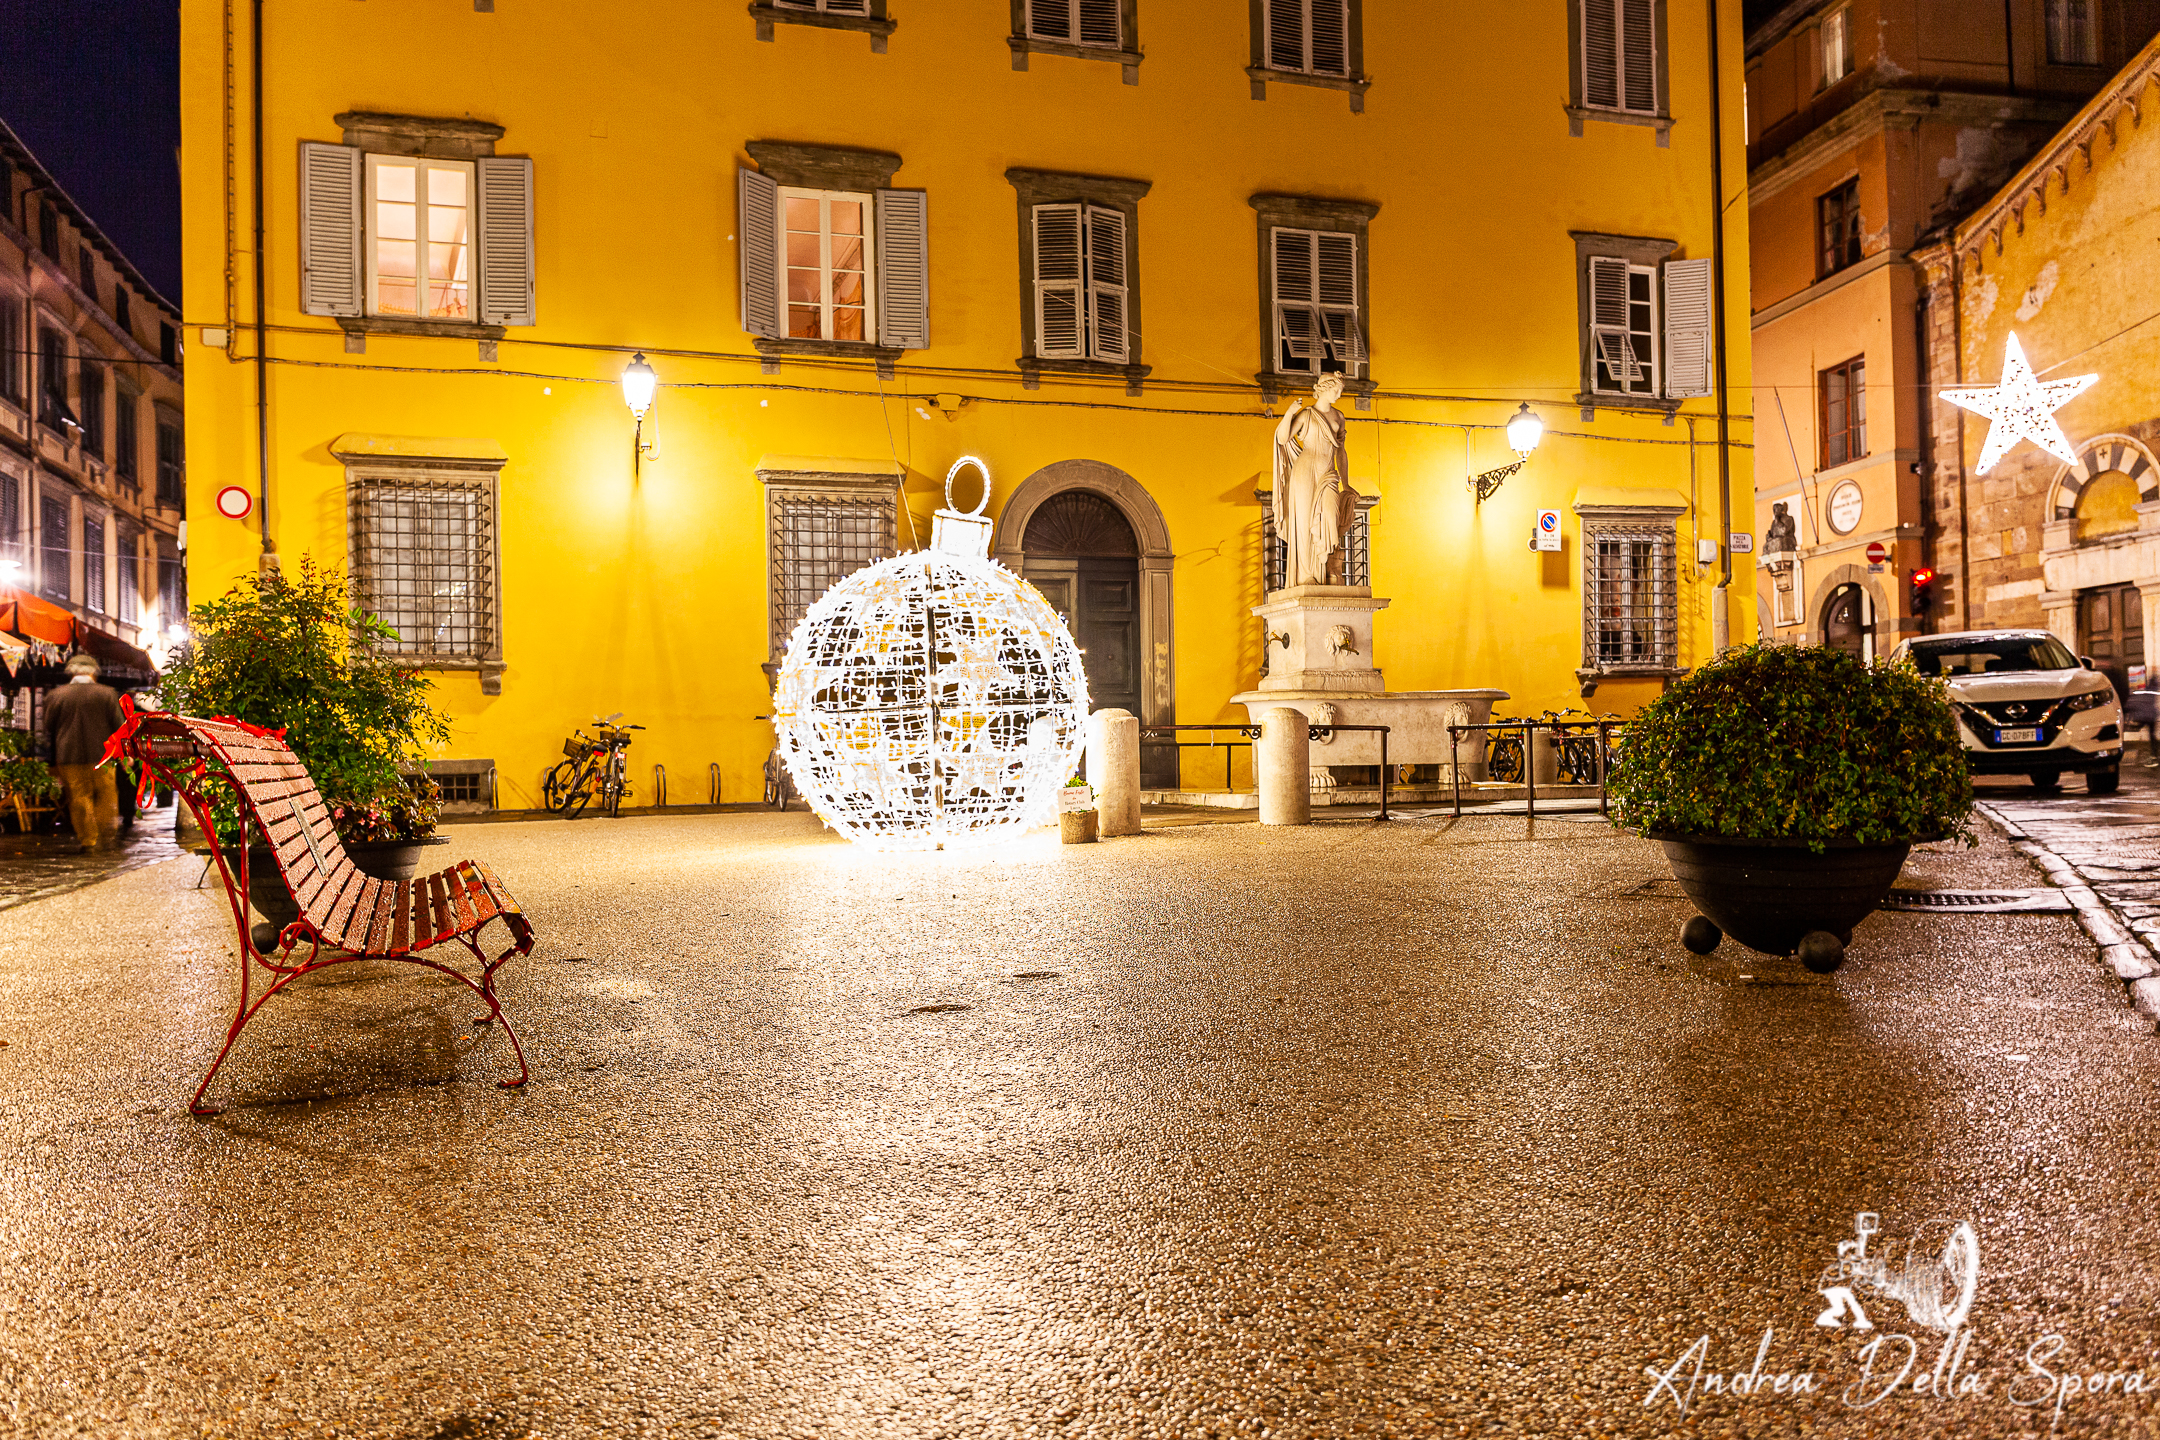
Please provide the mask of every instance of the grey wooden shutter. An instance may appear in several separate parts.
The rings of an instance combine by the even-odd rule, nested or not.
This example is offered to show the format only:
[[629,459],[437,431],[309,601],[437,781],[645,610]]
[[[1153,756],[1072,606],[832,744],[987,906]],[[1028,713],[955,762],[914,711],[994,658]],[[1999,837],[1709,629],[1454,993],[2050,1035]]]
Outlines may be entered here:
[[1623,391],[1638,377],[1635,353],[1629,338],[1628,264],[1624,259],[1609,257],[1590,257],[1591,329],[1595,358],[1605,364],[1616,390]]
[[1657,109],[1655,25],[1654,0],[1620,0],[1621,76],[1622,109],[1637,113],[1655,113]]
[[1313,236],[1316,258],[1314,291],[1323,330],[1334,356],[1353,377],[1360,374],[1364,360],[1363,319],[1357,308],[1357,236],[1341,233],[1320,233]]
[[1310,7],[1310,50],[1309,67],[1313,72],[1332,75],[1347,75],[1349,71],[1348,46],[1348,0],[1307,0]]
[[1077,0],[1077,42],[1086,45],[1118,48],[1121,42],[1120,0]]
[[883,346],[921,350],[929,345],[928,319],[927,196],[921,189],[875,191],[875,235],[877,282],[877,342]]
[[1093,206],[1086,207],[1090,338],[1093,358],[1121,364],[1128,362],[1130,347],[1128,336],[1127,226],[1125,214],[1113,209]]
[[476,160],[477,232],[478,317],[482,323],[509,326],[529,326],[536,323],[533,239],[533,168],[529,157],[483,157]]
[[778,338],[784,334],[780,310],[779,261],[779,202],[777,182],[753,169],[739,169],[739,252],[741,272],[741,305],[745,332],[764,338]]
[[1582,20],[1581,32],[1584,104],[1591,107],[1618,108],[1620,103],[1620,43],[1617,7],[1622,0],[1579,0]]
[[1271,232],[1276,338],[1270,368],[1283,368],[1284,357],[1308,362],[1304,368],[1316,370],[1319,341],[1312,304],[1314,296],[1313,267],[1313,236],[1311,232],[1278,228]]
[[1036,306],[1036,355],[1041,358],[1083,358],[1084,352],[1082,206],[1075,204],[1038,205],[1033,209]]
[[1668,262],[1664,268],[1665,291],[1664,334],[1667,397],[1679,399],[1712,394],[1712,260],[1704,258]]
[[361,261],[362,200],[361,193],[362,152],[350,147],[305,141],[301,147],[300,221],[302,262],[301,297],[304,314],[356,317],[364,312],[364,274]]
[[1306,21],[1304,0],[1267,0],[1266,19],[1266,50],[1269,68],[1293,71],[1306,70]]
[[1069,42],[1075,39],[1072,21],[1073,0],[1028,0],[1028,32],[1032,37]]

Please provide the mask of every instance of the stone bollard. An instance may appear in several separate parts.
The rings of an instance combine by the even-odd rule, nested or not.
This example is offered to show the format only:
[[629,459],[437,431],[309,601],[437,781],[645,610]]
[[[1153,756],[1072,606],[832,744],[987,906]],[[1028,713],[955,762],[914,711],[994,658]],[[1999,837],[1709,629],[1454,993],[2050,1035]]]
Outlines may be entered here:
[[1311,823],[1310,746],[1307,717],[1295,708],[1279,707],[1266,710],[1260,717],[1262,733],[1255,750],[1260,820],[1265,825],[1302,825]]
[[1103,709],[1088,716],[1087,775],[1095,790],[1099,834],[1104,837],[1139,834],[1142,830],[1140,811],[1140,747],[1138,718],[1122,709]]
[[1551,729],[1539,728],[1532,732],[1531,755],[1531,775],[1536,785],[1542,788],[1557,785],[1559,776],[1559,753],[1558,736]]

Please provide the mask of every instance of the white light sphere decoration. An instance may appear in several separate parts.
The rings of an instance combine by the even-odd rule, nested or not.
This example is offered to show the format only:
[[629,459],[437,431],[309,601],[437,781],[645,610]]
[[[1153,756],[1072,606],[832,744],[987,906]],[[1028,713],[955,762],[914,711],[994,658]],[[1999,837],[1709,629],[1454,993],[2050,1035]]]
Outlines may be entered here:
[[[777,679],[774,716],[782,757],[796,786],[824,822],[854,842],[885,850],[924,850],[1003,839],[1056,821],[1059,792],[1077,767],[1089,707],[1082,656],[1064,622],[1037,590],[988,557],[990,476],[980,460],[963,456],[946,476],[946,508],[936,515],[931,549],[893,557],[856,571],[827,590],[795,628]],[[952,508],[952,480],[967,465],[981,472],[984,496],[972,513]]]

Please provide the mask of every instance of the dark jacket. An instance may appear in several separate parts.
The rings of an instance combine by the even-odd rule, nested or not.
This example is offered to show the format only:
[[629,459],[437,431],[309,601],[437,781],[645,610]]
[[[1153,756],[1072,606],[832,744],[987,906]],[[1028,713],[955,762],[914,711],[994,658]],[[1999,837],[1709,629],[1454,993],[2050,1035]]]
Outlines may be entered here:
[[68,683],[53,688],[45,697],[44,728],[53,745],[53,765],[96,765],[102,758],[107,739],[124,725],[125,718],[115,690],[93,681],[87,684]]

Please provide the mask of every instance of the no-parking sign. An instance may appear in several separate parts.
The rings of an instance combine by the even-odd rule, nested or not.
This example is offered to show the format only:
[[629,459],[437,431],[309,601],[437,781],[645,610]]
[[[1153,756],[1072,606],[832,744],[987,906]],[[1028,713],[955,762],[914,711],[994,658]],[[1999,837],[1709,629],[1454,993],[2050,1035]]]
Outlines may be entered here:
[[1533,548],[1540,551],[1560,551],[1562,547],[1559,512],[1552,510],[1542,510],[1538,512]]

